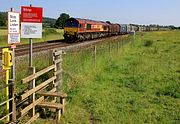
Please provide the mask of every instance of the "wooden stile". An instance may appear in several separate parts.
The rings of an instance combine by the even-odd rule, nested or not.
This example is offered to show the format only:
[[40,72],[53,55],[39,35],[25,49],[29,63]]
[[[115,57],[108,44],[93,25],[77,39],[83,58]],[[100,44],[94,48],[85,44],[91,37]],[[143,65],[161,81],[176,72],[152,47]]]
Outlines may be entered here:
[[32,117],[26,124],[31,124],[33,122],[40,116],[38,112],[37,114]]
[[21,98],[22,100],[26,98],[35,92],[36,92],[44,87],[50,83],[57,78],[56,77],[56,76],[53,77],[47,80],[33,89],[30,90],[22,95],[21,94]]
[[21,116],[25,115],[28,111],[38,104],[42,102],[44,99],[44,97],[40,97],[39,99],[32,103],[28,106],[22,110],[21,111]]
[[40,94],[38,95],[46,96],[50,96],[57,97],[66,98],[67,96],[68,95],[62,92],[41,92],[37,94]]
[[45,73],[46,73],[55,68],[55,65],[52,65],[38,72],[27,77],[22,80],[23,85],[24,84],[27,83],[32,80],[44,74]]

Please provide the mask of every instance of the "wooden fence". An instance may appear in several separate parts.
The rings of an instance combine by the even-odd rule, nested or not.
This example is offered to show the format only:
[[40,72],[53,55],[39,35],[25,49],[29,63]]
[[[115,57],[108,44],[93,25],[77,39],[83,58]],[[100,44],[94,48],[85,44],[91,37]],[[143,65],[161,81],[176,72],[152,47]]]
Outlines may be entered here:
[[[11,96],[13,97],[9,99],[0,104],[0,106],[7,103],[7,102],[11,102],[10,108],[12,108],[12,111],[0,119],[2,120],[6,118],[6,117],[10,115],[14,115],[11,120],[11,122],[16,122],[25,116],[29,117],[31,119],[28,119],[26,123],[29,124],[36,120],[40,115],[37,111],[38,108],[47,108],[52,110],[56,110],[58,114],[57,118],[60,119],[61,114],[65,113],[64,112],[65,106],[65,99],[68,95],[62,92],[64,91],[60,91],[59,85],[60,85],[62,78],[62,66],[61,68],[62,62],[62,55],[65,52],[61,51],[55,51],[54,49],[53,54],[53,63],[52,65],[37,72],[36,73],[35,67],[31,67],[28,72],[32,73],[27,77],[23,79],[22,79],[21,83],[24,84],[28,84],[28,89],[24,93],[20,95],[20,99],[21,103],[20,107],[16,108],[16,106],[12,103],[16,103],[14,99],[14,95]],[[48,74],[48,78],[45,80],[39,81],[35,80],[45,74]],[[12,94],[14,94],[12,90]],[[10,88],[13,89],[15,88]]]

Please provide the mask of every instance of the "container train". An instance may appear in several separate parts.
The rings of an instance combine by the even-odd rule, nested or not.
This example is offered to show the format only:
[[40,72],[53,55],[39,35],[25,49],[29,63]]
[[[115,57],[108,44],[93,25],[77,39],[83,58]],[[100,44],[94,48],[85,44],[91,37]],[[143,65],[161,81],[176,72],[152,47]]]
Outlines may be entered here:
[[108,22],[96,21],[87,19],[73,18],[69,18],[69,19],[65,21],[64,30],[64,36],[65,40],[73,42],[76,41],[81,41],[93,39],[104,37],[112,36],[122,34],[127,34],[132,32],[141,31],[154,31],[159,29],[157,29],[145,26],[130,25],[124,24],[116,24]]

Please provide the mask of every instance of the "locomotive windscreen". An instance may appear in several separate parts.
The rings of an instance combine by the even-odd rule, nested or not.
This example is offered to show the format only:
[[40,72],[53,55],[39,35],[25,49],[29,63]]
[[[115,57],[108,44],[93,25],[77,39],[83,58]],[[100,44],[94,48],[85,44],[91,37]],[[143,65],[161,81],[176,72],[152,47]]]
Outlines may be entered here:
[[78,22],[74,20],[70,20],[65,23],[65,27],[74,27],[78,28]]

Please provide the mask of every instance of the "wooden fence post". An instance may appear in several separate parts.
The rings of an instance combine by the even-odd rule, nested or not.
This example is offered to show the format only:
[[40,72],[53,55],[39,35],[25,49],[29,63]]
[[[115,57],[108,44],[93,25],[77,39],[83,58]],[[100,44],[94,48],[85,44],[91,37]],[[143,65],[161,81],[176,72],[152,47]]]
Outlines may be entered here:
[[63,73],[62,66],[62,62],[63,60],[62,55],[66,53],[62,50],[56,51],[58,50],[53,50],[53,64],[55,64],[55,74],[56,78],[55,83],[56,91],[60,91],[60,87],[62,84],[62,71]]
[[13,112],[12,113],[12,115],[10,117],[10,121],[15,122],[16,122],[16,107],[15,92],[15,85],[13,84],[15,84],[13,79],[11,79],[7,82],[9,82],[9,99],[13,99],[9,101],[10,109],[9,108],[9,113]]

